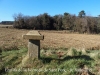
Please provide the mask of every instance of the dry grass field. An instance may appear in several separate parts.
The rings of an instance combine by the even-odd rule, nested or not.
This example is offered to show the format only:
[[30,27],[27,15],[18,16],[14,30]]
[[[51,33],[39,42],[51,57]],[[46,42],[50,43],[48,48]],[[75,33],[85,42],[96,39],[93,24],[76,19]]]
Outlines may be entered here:
[[0,28],[13,28],[13,25],[6,25],[0,24]]
[[[41,48],[40,54],[42,58],[41,60],[35,59],[29,59],[26,61],[22,60],[25,58],[27,51],[28,40],[22,38],[22,34],[23,35],[29,32],[31,30],[26,30],[20,29],[22,30],[11,28],[1,27],[0,30],[0,50],[3,50],[0,56],[1,59],[2,57],[2,61],[0,67],[0,71],[1,75],[38,75],[81,75],[85,72],[83,72],[81,74],[78,74],[82,72],[79,72],[75,70],[79,70],[80,68],[84,70],[86,67],[86,70],[90,70],[91,69],[93,71],[88,71],[86,72],[88,74],[84,74],[85,75],[99,75],[100,73],[100,44],[99,39],[100,41],[100,35],[92,34],[85,34],[71,33],[68,31],[53,31],[43,30],[39,30],[42,35],[44,35],[44,40],[41,40]],[[27,69],[28,68],[35,68],[43,70],[46,69],[48,70],[46,72],[42,71],[39,72],[35,71],[24,72],[23,69]],[[66,72],[61,72],[57,71],[53,72],[49,70],[48,69],[48,68],[53,69],[57,69],[57,68],[66,70]],[[23,68],[21,72],[17,71],[10,71],[10,69],[16,68],[14,69],[18,69],[21,67]],[[58,56],[60,56],[59,53],[63,53],[61,54],[61,58]],[[83,65],[83,68],[80,66]],[[15,50],[18,49],[20,50]],[[89,49],[91,50],[86,50]],[[72,70],[74,71],[69,71]],[[5,70],[6,68],[6,72]],[[25,48],[22,48],[23,47]],[[68,48],[70,49],[67,49]],[[56,49],[58,50],[55,50]],[[25,65],[22,65],[23,64]],[[90,72],[88,73],[87,72]]]
[[[85,34],[71,33],[67,32],[69,31],[44,31],[40,30],[40,32],[43,36],[44,34],[44,40],[41,40],[41,48],[72,48],[70,47],[81,49],[87,49],[96,50],[100,49],[100,35]],[[5,50],[9,49],[8,50],[10,49],[17,48],[22,46],[27,47],[28,40],[23,39],[22,36],[22,35],[27,33],[29,30],[22,30],[7,28],[0,28],[0,48],[7,49]]]

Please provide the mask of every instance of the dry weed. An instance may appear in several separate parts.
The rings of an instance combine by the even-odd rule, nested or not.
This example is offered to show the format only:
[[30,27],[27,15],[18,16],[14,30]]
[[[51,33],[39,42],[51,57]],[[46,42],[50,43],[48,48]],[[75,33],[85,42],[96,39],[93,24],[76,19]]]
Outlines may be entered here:
[[[43,36],[44,34],[44,40],[41,40],[41,48],[62,48],[60,47],[65,48],[71,48],[71,47],[79,49],[90,49],[94,50],[98,49],[96,50],[100,49],[100,41],[99,43],[100,39],[100,35],[83,34],[73,33],[69,33],[68,31],[64,32],[66,31],[44,31],[40,30],[40,32]],[[16,29],[4,28],[0,28],[0,47],[7,48],[5,49],[9,48],[8,49],[22,46],[27,47],[28,42],[29,41],[24,39],[23,40],[22,35],[27,33],[29,30],[20,30]]]

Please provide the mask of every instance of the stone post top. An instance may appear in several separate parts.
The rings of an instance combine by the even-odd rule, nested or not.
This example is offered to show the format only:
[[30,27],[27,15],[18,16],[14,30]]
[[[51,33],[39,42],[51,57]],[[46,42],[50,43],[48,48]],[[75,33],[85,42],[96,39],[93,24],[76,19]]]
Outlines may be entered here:
[[37,40],[43,40],[44,38],[45,37],[38,32],[40,31],[33,30],[31,31],[30,31],[26,34],[22,36],[24,39],[28,39]]

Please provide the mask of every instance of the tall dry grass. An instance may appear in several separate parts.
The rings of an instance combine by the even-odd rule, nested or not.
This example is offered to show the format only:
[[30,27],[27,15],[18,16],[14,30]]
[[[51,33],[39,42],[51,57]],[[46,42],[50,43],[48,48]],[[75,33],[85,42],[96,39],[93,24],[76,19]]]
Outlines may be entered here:
[[[81,49],[87,49],[96,50],[100,49],[100,41],[99,43],[100,39],[100,35],[98,34],[99,35],[91,34],[82,34],[74,33],[70,33],[67,31],[44,31],[40,30],[40,32],[43,36],[44,34],[44,40],[41,40],[41,48],[72,48],[70,47]],[[14,48],[18,48],[22,46],[27,47],[28,42],[29,41],[24,39],[23,40],[22,35],[27,33],[29,30],[20,30],[16,29],[4,28],[0,28],[0,48],[7,49],[9,50],[11,47],[11,49]]]

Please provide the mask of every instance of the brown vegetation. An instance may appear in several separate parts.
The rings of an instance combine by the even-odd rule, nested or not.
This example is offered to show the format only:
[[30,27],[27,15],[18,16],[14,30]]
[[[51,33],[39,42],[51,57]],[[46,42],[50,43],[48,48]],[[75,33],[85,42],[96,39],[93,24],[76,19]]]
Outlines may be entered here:
[[13,28],[13,25],[6,25],[0,24],[0,28]]
[[[93,50],[98,49],[96,50],[100,49],[100,41],[99,43],[100,39],[100,35],[85,34],[71,33],[67,32],[69,31],[47,31],[43,30],[45,31],[40,30],[40,32],[43,36],[44,34],[44,40],[41,40],[41,48],[70,48],[72,47],[80,49],[91,49]],[[7,49],[5,50],[15,49],[13,48],[17,49],[22,46],[27,47],[28,42],[29,41],[24,39],[23,40],[22,35],[27,33],[29,30],[24,30],[12,29],[4,28],[0,28],[0,48]]]

